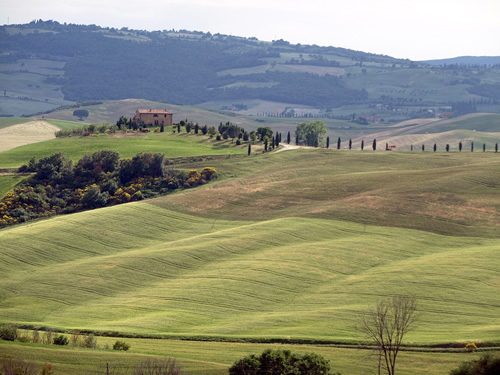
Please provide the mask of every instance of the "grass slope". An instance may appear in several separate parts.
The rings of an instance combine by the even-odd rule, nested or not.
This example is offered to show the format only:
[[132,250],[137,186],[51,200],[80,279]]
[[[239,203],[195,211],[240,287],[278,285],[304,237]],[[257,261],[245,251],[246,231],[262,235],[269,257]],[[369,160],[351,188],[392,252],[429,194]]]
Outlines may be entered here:
[[140,152],[156,152],[165,154],[167,158],[191,156],[212,155],[243,154],[247,152],[246,146],[236,146],[228,141],[210,141],[207,136],[183,133],[174,135],[170,132],[156,133],[136,133],[124,135],[119,133],[113,136],[100,135],[93,137],[80,137],[58,138],[43,142],[19,147],[0,153],[0,168],[11,168],[18,167],[28,162],[32,157],[41,158],[49,156],[57,151],[63,153],[75,162],[84,155],[103,149],[111,149],[120,153],[121,157],[131,157]]
[[350,342],[364,339],[354,328],[359,314],[382,297],[397,294],[412,294],[417,296],[422,317],[415,331],[408,335],[408,342],[435,343],[465,340],[497,340],[500,332],[500,307],[497,297],[500,258],[498,178],[499,158],[493,154],[469,155],[460,154],[422,155],[312,150],[222,161],[216,167],[223,172],[218,183],[150,201],[113,207],[21,225],[0,231],[0,272],[5,276],[0,282],[0,320],[58,327],[188,336],[319,338]]

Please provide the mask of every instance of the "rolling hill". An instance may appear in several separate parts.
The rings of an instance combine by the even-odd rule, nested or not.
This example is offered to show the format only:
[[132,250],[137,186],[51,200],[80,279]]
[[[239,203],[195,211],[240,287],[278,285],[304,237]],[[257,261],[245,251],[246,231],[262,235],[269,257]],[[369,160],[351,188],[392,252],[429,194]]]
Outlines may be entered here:
[[417,328],[407,337],[410,342],[422,344],[464,341],[496,341],[500,330],[498,299],[496,293],[498,286],[499,206],[498,193],[500,160],[494,153],[476,154],[425,154],[314,150],[299,150],[244,158],[212,160],[212,164],[222,173],[218,183],[156,199],[48,219],[0,230],[2,279],[0,320],[37,326],[187,337],[271,338],[320,339],[349,343],[363,339],[354,328],[358,315],[381,297],[402,294],[417,295],[422,316]]

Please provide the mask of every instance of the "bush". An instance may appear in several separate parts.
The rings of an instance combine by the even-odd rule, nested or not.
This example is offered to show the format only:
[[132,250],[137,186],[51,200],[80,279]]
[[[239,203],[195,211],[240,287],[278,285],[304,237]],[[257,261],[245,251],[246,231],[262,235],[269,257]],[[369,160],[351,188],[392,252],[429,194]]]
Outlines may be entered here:
[[62,345],[60,346],[68,345],[69,341],[67,337],[63,335],[59,335],[59,336],[54,337],[53,342],[54,345]]
[[82,345],[83,346],[87,348],[96,348],[97,346],[97,341],[94,335],[92,334],[89,335],[84,337]]
[[465,345],[465,350],[468,352],[473,352],[477,351],[477,347],[475,343],[474,342],[470,342]]
[[330,370],[329,361],[325,359],[321,356],[313,353],[308,353],[302,356],[295,354],[288,350],[276,350],[266,349],[259,357],[252,355],[245,357],[235,362],[229,370],[230,375],[266,375],[283,374],[306,375],[328,375]]
[[478,359],[462,363],[458,368],[450,371],[450,375],[495,375],[500,374],[500,357],[494,357],[488,354],[486,354]]
[[0,339],[8,341],[14,341],[17,337],[17,327],[13,325],[2,325],[4,326],[0,326]]
[[123,341],[117,340],[113,346],[113,350],[119,350],[128,351],[130,347],[129,344]]

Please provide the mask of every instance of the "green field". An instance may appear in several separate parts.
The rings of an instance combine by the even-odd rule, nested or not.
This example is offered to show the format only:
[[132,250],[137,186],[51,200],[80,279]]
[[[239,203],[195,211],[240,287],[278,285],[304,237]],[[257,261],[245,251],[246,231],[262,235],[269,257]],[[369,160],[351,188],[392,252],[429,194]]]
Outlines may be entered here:
[[15,174],[1,174],[0,172],[0,199],[5,196],[6,192],[7,193],[11,190],[21,181],[26,177],[21,175]]
[[[473,341],[498,346],[500,334],[500,306],[497,295],[499,286],[500,208],[500,156],[492,152],[426,153],[308,149],[244,156],[247,147],[212,141],[203,136],[164,132],[138,136],[63,138],[25,146],[0,153],[0,168],[17,167],[33,156],[42,157],[62,150],[73,160],[99,149],[115,149],[125,158],[142,151],[163,152],[170,158],[182,156],[244,154],[239,157],[192,161],[172,166],[184,169],[212,166],[218,170],[217,182],[151,200],[40,220],[0,230],[0,322],[68,330],[117,331],[127,335],[149,335],[171,338],[162,341],[129,339],[134,345],[130,353],[116,353],[102,348],[115,342],[113,338],[99,338],[101,350],[89,350],[0,343],[0,350],[15,357],[56,363],[64,374],[81,374],[107,363],[134,365],[145,355],[177,356],[189,374],[223,374],[238,357],[262,351],[270,345],[180,341],[174,339],[255,340],[320,340],[351,345],[367,341],[355,328],[362,313],[382,298],[397,295],[415,295],[420,319],[405,341],[413,346],[443,345]],[[323,346],[292,345],[292,351],[320,353],[332,361],[334,369],[346,374],[363,374],[375,367],[369,351]],[[470,357],[459,353],[403,352],[400,370],[407,374],[444,373]],[[18,182],[20,177],[0,176],[0,195]]]
[[[103,348],[107,346],[111,348],[116,339],[111,338],[97,337],[99,349],[95,350],[66,347],[62,348],[53,346],[25,344],[13,344],[0,341],[0,350],[3,354],[17,358],[22,357],[41,366],[45,363],[52,363],[55,374],[76,375],[94,373],[105,374],[105,366],[107,362],[111,370],[126,370],[136,365],[148,357],[158,358],[175,357],[186,374],[220,375],[227,374],[228,367],[238,359],[250,354],[259,354],[267,348],[286,349],[302,354],[309,352],[314,352],[323,356],[330,361],[332,370],[348,375],[359,375],[375,372],[376,360],[371,351],[324,346],[233,343],[204,342],[168,340],[124,339],[132,346],[126,354]],[[424,368],[427,374],[445,374],[462,362],[477,358],[479,354],[451,352],[428,352],[406,351],[401,353],[398,362],[398,370],[407,375],[420,375]]]
[[498,169],[500,159],[494,154],[413,155],[409,154],[306,150],[229,160],[214,160],[214,165],[221,173],[221,182],[150,201],[107,208],[25,224],[0,231],[2,274],[9,275],[1,281],[2,305],[0,320],[55,327],[187,336],[267,337],[317,339],[351,342],[364,339],[354,328],[359,314],[383,296],[410,294],[417,296],[423,317],[417,329],[408,336],[408,341],[423,344],[473,340],[494,341],[499,338],[498,269],[499,224]]
[[40,158],[49,156],[56,152],[62,152],[72,160],[77,162],[83,155],[104,149],[111,149],[117,151],[124,158],[133,156],[140,152],[156,152],[165,154],[167,158],[191,156],[212,155],[243,154],[247,152],[246,146],[236,146],[228,141],[221,141],[209,140],[207,136],[182,133],[178,134],[166,133],[130,133],[125,135],[118,133],[113,136],[102,135],[91,137],[80,137],[58,138],[44,142],[19,147],[0,153],[0,168],[15,168],[27,163],[33,157]]

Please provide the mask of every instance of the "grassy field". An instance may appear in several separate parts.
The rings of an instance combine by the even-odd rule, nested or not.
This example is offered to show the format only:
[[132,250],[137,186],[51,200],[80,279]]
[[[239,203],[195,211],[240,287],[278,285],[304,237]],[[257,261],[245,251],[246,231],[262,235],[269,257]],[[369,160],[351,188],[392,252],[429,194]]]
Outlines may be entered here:
[[[8,343],[0,341],[0,349],[4,354],[17,358],[21,357],[39,364],[40,368],[45,363],[51,363],[56,374],[76,375],[87,374],[105,374],[105,364],[109,364],[110,369],[125,370],[136,365],[148,357],[160,359],[166,356],[174,357],[183,369],[185,374],[223,375],[236,360],[250,354],[259,354],[267,348],[278,349],[287,349],[300,354],[315,352],[329,359],[332,369],[346,375],[353,375],[375,373],[376,361],[371,351],[322,346],[231,343],[204,342],[169,340],[124,339],[132,348],[126,353],[103,349],[106,345],[110,348],[117,339],[98,337],[97,342],[100,349],[95,350],[67,347],[63,348],[52,346]],[[425,368],[427,374],[445,374],[462,362],[477,358],[480,354],[425,352],[401,352],[397,370],[409,375],[420,375]]]
[[236,146],[228,141],[221,141],[209,140],[207,136],[183,133],[179,134],[173,134],[169,132],[163,133],[138,133],[126,134],[118,133],[113,136],[102,135],[91,137],[56,138],[42,143],[37,143],[19,147],[0,153],[0,168],[11,168],[18,167],[26,163],[33,157],[41,158],[51,155],[55,152],[62,152],[75,162],[85,154],[89,154],[102,149],[111,149],[120,153],[121,157],[131,157],[140,152],[157,152],[165,154],[167,158],[191,156],[212,155],[244,154],[247,152],[246,145]]
[[0,173],[0,199],[3,197],[11,190],[20,182],[26,177],[21,175],[15,174],[4,174]]
[[133,333],[191,336],[324,339],[345,342],[354,342],[364,339],[354,328],[360,314],[382,297],[409,293],[417,297],[422,317],[416,330],[408,336],[408,341],[420,344],[477,340],[496,341],[500,332],[500,307],[496,295],[498,288],[500,201],[498,195],[500,159],[494,154],[418,154],[303,150],[228,160],[212,160],[222,176],[219,182],[159,199],[53,218],[1,230],[0,272],[7,276],[0,281],[1,301],[0,320],[62,328],[112,330]]

